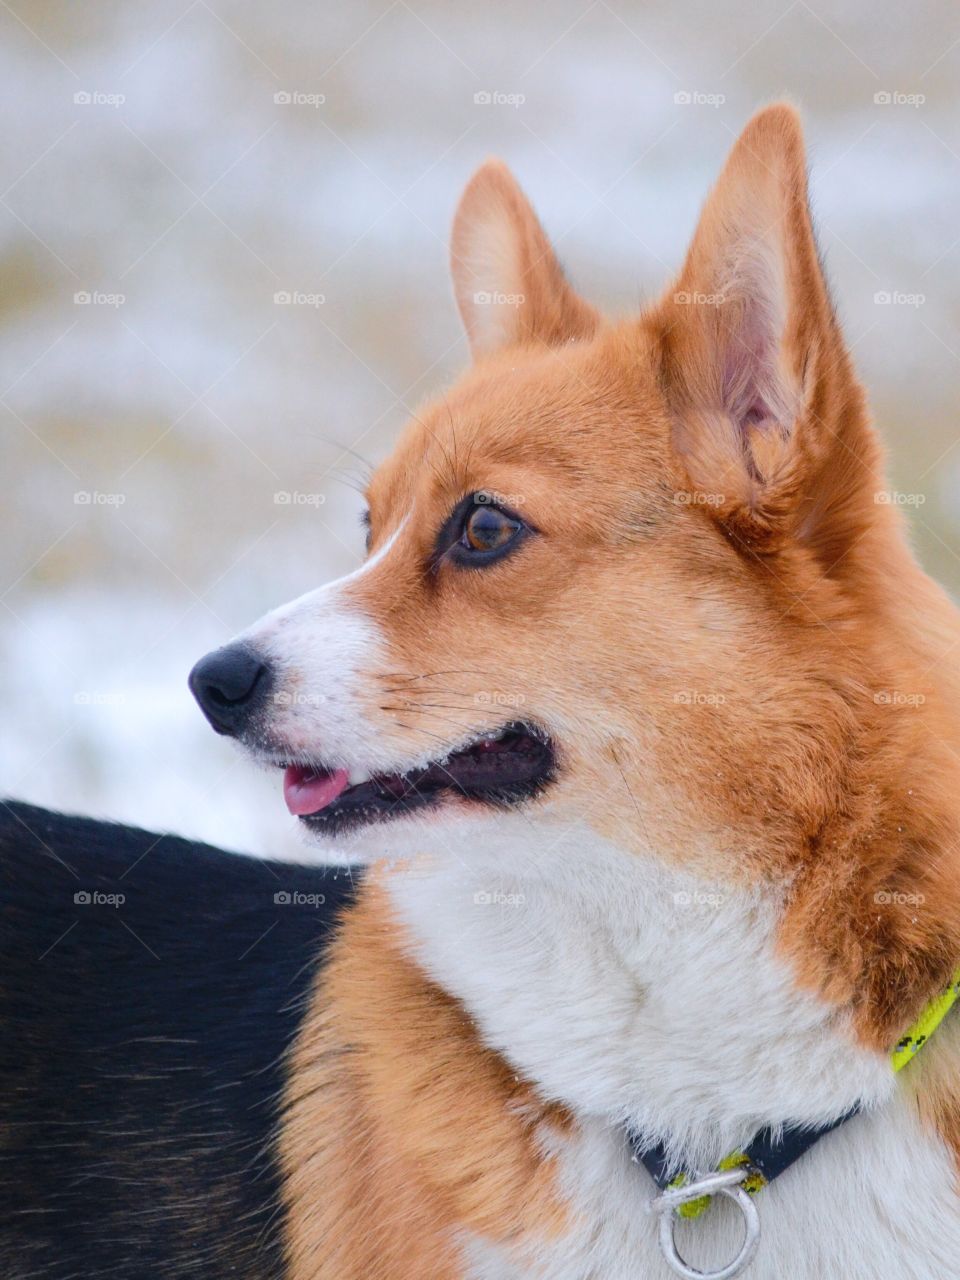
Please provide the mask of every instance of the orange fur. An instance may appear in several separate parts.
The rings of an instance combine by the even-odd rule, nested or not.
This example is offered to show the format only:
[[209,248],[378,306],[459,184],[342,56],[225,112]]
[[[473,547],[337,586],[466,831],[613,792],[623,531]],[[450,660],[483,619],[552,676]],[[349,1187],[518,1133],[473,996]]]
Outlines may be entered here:
[[372,883],[347,918],[320,981],[291,1060],[281,1155],[287,1187],[290,1280],[366,1280],[379,1275],[394,1280],[457,1280],[461,1275],[455,1232],[472,1229],[492,1239],[511,1239],[527,1231],[553,1233],[563,1227],[563,1209],[554,1196],[551,1160],[541,1154],[537,1139],[544,1128],[562,1132],[570,1123],[560,1108],[544,1104],[495,1054],[483,1047],[462,1007],[426,979],[406,954],[381,888]]

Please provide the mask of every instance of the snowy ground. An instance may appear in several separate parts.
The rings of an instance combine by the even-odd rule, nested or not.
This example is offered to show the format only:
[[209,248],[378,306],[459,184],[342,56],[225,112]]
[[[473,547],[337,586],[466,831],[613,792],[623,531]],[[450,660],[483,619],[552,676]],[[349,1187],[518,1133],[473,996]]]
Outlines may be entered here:
[[[0,79],[5,107],[0,210],[0,416],[7,487],[0,517],[0,781],[7,794],[183,832],[255,852],[294,853],[298,847],[274,778],[257,778],[206,728],[184,689],[192,661],[267,608],[353,565],[361,553],[354,463],[337,442],[378,460],[409,409],[463,366],[465,354],[446,280],[446,231],[460,187],[485,154],[501,153],[527,186],[579,287],[612,310],[625,310],[658,290],[679,262],[702,198],[736,132],[757,104],[786,92],[806,109],[821,237],[839,304],[892,454],[894,487],[912,497],[911,514],[923,560],[955,590],[960,588],[960,456],[953,390],[960,376],[960,29],[953,6],[931,1],[898,11],[763,1],[757,4],[495,3],[476,8],[419,2],[262,5],[203,0],[133,4],[14,2],[0,11]],[[310,505],[276,501],[279,493],[319,494]],[[282,293],[314,295],[315,305],[274,301]]]

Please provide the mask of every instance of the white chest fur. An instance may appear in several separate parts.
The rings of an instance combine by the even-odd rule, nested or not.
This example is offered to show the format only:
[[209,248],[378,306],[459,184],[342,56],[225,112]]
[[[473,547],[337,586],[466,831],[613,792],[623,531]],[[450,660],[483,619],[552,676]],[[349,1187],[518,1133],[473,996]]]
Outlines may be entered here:
[[[879,1114],[859,1117],[826,1139],[760,1197],[765,1239],[751,1277],[951,1277],[945,1259],[960,1256],[960,1225],[947,1157],[939,1145],[919,1135],[906,1105],[891,1100],[894,1080],[885,1056],[855,1048],[844,1019],[797,989],[787,968],[774,956],[777,895],[697,882],[649,857],[626,854],[588,833],[575,840],[517,816],[451,834],[451,852],[421,859],[391,881],[391,895],[427,972],[466,1005],[484,1037],[549,1099],[562,1102],[578,1116],[580,1132],[561,1151],[562,1177],[581,1225],[554,1250],[528,1258],[508,1257],[476,1240],[468,1245],[476,1276],[484,1279],[541,1275],[554,1280],[662,1275],[655,1224],[644,1209],[654,1190],[646,1170],[631,1161],[621,1134],[624,1123],[666,1144],[690,1167],[709,1167],[763,1126],[788,1120],[821,1123],[861,1103],[887,1103]],[[736,1253],[738,1216],[713,1210],[680,1238],[693,1260],[715,1265]],[[437,829],[425,826],[411,847],[441,848]],[[943,1215],[956,1215],[956,1229],[944,1244]]]

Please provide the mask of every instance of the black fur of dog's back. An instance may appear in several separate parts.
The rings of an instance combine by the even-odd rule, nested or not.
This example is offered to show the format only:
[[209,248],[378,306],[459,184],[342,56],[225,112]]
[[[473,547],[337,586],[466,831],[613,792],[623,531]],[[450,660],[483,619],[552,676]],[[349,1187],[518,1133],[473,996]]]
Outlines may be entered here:
[[306,993],[339,908],[352,897],[349,872],[253,860],[175,838],[15,804],[0,805],[0,1272],[4,1280],[174,1280],[198,1277],[270,1280],[283,1274],[279,1180],[273,1151],[285,1051],[298,1027]]

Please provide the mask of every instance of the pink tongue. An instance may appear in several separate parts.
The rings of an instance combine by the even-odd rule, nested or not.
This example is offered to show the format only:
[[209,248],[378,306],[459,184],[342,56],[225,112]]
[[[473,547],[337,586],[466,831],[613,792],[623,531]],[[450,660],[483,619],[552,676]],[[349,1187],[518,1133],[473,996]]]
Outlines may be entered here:
[[318,774],[306,767],[291,766],[286,769],[284,776],[284,797],[290,813],[297,816],[313,814],[327,807],[345,790],[348,784],[348,773],[344,769]]

